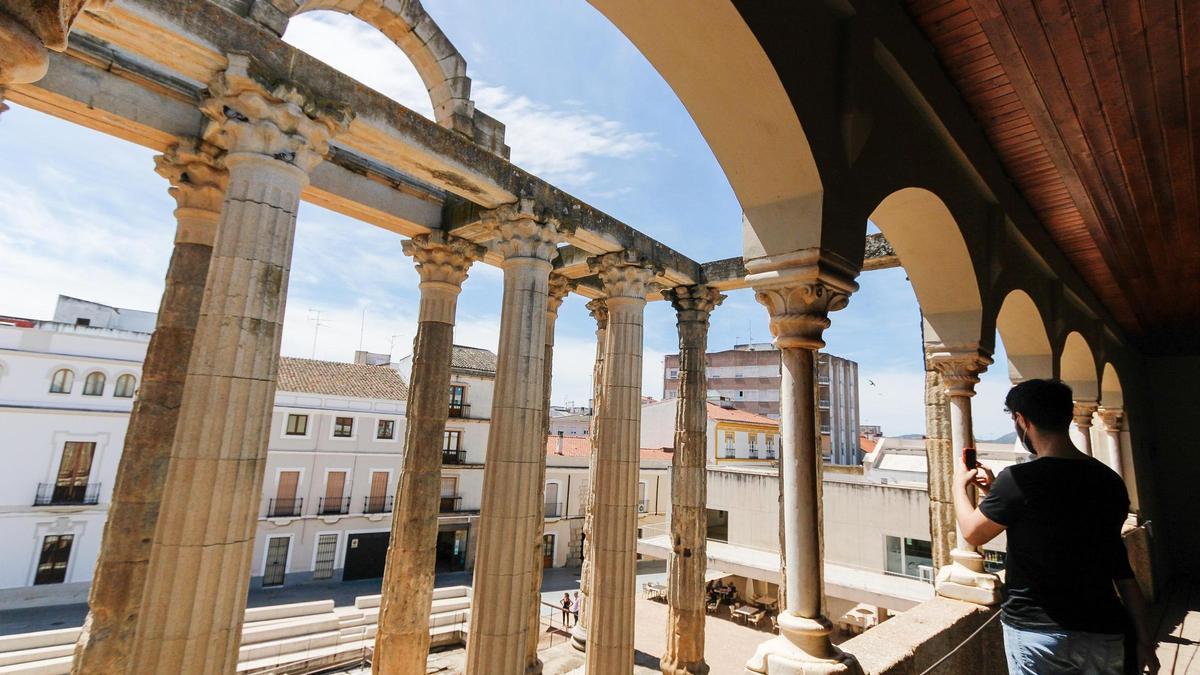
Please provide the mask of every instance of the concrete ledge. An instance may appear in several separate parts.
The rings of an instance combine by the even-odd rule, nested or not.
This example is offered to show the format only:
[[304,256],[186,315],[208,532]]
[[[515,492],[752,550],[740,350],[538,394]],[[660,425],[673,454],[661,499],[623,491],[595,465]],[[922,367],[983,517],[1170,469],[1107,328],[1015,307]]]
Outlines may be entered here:
[[[917,675],[945,656],[988,620],[998,610],[944,598],[935,598],[899,615],[840,645],[842,650],[855,656],[866,675]],[[937,668],[941,673],[971,673],[975,675],[1004,675],[1008,672],[1004,656],[1001,626],[997,618]]]

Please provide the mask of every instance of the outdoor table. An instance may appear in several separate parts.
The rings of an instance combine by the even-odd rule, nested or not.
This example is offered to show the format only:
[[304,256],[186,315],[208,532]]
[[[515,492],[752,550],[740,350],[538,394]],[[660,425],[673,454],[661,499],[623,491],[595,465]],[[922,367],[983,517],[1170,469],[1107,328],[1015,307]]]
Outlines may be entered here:
[[756,613],[761,612],[758,608],[750,605],[746,605],[741,607],[740,607],[733,611],[733,615],[741,622],[745,623],[748,618]]
[[665,585],[658,583],[651,582],[646,584],[645,587],[647,589],[652,593],[654,597],[664,597],[668,589]]

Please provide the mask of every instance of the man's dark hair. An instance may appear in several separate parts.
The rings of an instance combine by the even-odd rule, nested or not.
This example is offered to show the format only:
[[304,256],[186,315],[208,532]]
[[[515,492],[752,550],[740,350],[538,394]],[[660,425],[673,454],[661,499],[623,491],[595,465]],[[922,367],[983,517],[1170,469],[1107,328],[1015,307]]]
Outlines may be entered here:
[[1072,420],[1073,408],[1073,393],[1069,386],[1059,380],[1041,379],[1032,379],[1020,383],[1012,387],[1005,398],[1005,406],[1010,413],[1021,413],[1029,423],[1043,431],[1066,432]]

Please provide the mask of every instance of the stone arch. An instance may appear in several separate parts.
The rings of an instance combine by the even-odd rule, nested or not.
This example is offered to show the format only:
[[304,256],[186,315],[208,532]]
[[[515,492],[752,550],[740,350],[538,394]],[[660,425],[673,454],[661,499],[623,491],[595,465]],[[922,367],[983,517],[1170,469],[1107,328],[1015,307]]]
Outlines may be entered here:
[[1124,404],[1123,392],[1120,378],[1114,365],[1110,362],[1105,362],[1103,369],[1100,384],[1100,402],[1102,407],[1110,409],[1123,408]]
[[1009,375],[1011,381],[1015,383],[1030,379],[1054,377],[1054,362],[1045,322],[1037,306],[1028,293],[1020,289],[1013,289],[1005,296],[996,319],[996,326],[1008,357]]
[[734,3],[723,0],[704,3],[702,10],[682,2],[631,2],[627,0],[590,0],[640,51],[674,91],[698,127],[728,179],[745,215],[745,257],[749,259],[821,247],[824,192],[818,166],[796,109],[771,60]]
[[1078,331],[1069,333],[1063,345],[1063,349],[1059,359],[1059,368],[1060,378],[1071,387],[1076,401],[1099,401],[1100,390],[1095,355],[1087,341]]
[[295,5],[288,17],[312,11],[326,10],[354,16],[383,33],[406,54],[413,64],[426,87],[432,103],[435,120],[443,127],[457,131],[470,137],[474,136],[474,103],[470,100],[471,82],[466,73],[466,61],[426,11],[418,0],[288,0]]
[[959,347],[973,348],[979,346],[982,311],[982,301],[974,265],[956,220],[944,202],[932,192],[921,188],[910,187],[898,190],[885,198],[870,215],[870,220],[876,224],[894,249],[911,282],[924,318],[925,342],[952,349]]

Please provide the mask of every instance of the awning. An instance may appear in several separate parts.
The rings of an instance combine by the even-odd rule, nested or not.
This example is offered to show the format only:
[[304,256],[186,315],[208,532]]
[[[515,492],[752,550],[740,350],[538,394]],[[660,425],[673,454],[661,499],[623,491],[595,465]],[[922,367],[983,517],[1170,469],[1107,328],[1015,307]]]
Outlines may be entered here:
[[716,580],[721,579],[731,575],[730,574],[716,569],[708,568],[705,573],[705,583]]

